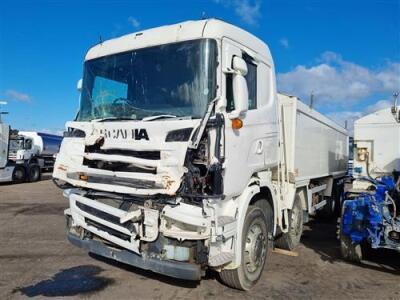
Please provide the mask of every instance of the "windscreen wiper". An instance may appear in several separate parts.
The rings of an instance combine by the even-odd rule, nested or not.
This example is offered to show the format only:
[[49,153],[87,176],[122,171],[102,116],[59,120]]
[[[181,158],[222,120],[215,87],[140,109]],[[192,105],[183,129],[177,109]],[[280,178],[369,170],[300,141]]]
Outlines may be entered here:
[[177,116],[173,115],[165,114],[161,114],[163,115],[158,115],[150,116],[143,118],[142,121],[151,121],[159,119],[170,118],[178,118]]
[[97,119],[91,120],[97,122],[114,121],[123,121],[130,120],[137,121],[137,119],[126,117],[105,117],[107,118]]

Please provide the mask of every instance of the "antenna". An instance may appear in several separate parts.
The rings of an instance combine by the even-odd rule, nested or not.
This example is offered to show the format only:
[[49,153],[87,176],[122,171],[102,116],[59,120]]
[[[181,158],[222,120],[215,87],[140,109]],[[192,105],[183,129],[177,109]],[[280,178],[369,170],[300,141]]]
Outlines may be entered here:
[[348,120],[345,120],[345,128],[347,131],[348,127]]
[[312,110],[313,109],[314,103],[314,91],[312,91],[310,95],[310,102],[309,106]]
[[400,122],[400,112],[398,110],[398,100],[399,92],[395,92],[393,95],[394,101],[393,105],[391,109],[391,111],[397,122]]

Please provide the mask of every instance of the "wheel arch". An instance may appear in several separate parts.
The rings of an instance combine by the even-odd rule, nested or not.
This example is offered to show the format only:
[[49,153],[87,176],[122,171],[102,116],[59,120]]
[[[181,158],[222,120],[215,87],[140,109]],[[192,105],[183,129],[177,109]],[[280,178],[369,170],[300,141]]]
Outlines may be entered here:
[[254,204],[255,202],[260,200],[267,201],[270,205],[272,209],[273,215],[273,234],[275,234],[276,227],[277,205],[275,205],[274,200],[270,187],[266,186],[261,186],[259,192],[256,194],[250,199],[249,206]]
[[231,263],[224,268],[229,269],[234,269],[240,266],[241,260],[241,256],[242,232],[244,224],[246,213],[250,205],[256,201],[260,199],[264,199],[268,201],[271,205],[273,209],[273,234],[274,236],[276,231],[277,225],[277,211],[278,207],[275,195],[274,194],[272,185],[266,184],[260,186],[260,181],[255,178],[253,178],[242,193],[237,199],[238,203],[239,203],[238,210],[240,213],[238,218],[237,227],[237,233],[235,241],[235,254],[234,258]]

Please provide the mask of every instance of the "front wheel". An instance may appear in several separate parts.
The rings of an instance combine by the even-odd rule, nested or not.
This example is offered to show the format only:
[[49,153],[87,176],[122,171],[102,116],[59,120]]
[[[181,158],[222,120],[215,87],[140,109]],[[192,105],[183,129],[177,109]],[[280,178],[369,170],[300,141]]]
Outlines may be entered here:
[[268,233],[270,229],[268,227],[268,222],[266,219],[266,215],[259,206],[250,206],[246,214],[242,235],[241,264],[237,269],[229,270],[222,270],[220,276],[223,282],[230,287],[241,290],[249,290],[260,278],[265,264],[268,248]]
[[26,177],[26,171],[24,167],[20,165],[16,165],[14,168],[12,176],[12,181],[15,183],[21,183],[25,181]]

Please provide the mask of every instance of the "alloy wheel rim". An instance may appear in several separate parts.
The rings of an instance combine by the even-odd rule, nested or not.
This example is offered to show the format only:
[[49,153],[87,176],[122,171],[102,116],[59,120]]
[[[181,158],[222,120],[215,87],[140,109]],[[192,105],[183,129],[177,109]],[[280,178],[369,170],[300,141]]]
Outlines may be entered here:
[[246,240],[244,258],[246,268],[249,273],[253,273],[257,271],[263,264],[265,256],[266,250],[266,238],[260,225],[254,222],[250,227],[247,233]]

